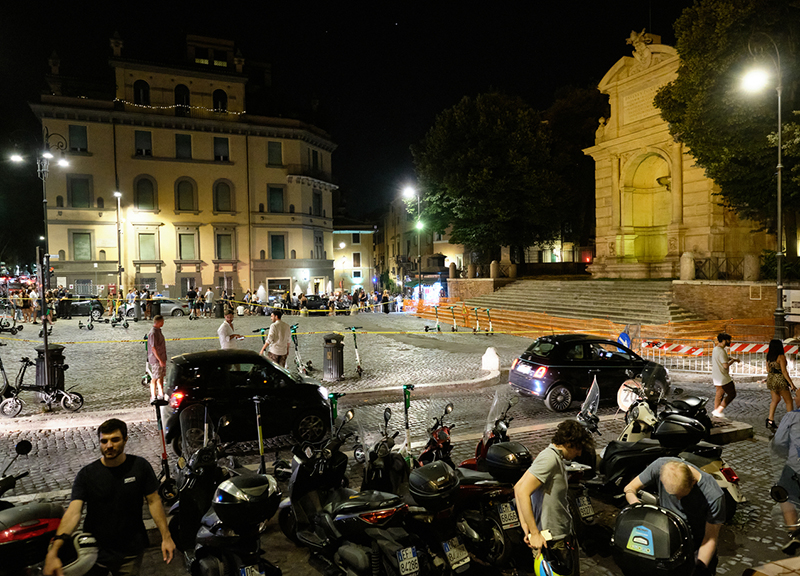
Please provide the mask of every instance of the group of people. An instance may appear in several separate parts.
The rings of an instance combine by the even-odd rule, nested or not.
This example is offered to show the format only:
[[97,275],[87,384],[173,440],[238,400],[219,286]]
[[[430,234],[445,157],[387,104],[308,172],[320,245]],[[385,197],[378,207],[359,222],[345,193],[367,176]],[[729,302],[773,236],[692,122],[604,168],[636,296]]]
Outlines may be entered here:
[[[42,316],[42,307],[41,296],[35,283],[31,287],[8,291],[7,302],[17,322],[24,323],[38,324]],[[48,321],[52,323],[57,319],[72,319],[72,300],[73,296],[68,289],[60,285],[56,289],[48,290],[44,292],[45,311]]]
[[19,322],[26,323],[38,324],[37,317],[37,312],[41,306],[36,286],[28,288],[24,288],[17,290],[10,290],[8,294],[8,301],[14,312],[15,320]]
[[[202,287],[196,288],[191,286],[186,294],[186,298],[190,311],[190,315],[195,318],[209,318],[213,317],[213,309],[215,300],[214,293],[209,286],[204,292]],[[221,300],[231,302],[234,297],[229,297],[226,289],[221,296]]]

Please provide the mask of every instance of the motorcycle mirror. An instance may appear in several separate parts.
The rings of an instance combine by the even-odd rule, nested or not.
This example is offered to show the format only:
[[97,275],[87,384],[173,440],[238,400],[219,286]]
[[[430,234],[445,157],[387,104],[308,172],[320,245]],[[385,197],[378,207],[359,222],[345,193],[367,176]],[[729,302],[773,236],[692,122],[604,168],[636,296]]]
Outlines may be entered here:
[[26,455],[30,453],[32,449],[32,445],[30,441],[26,440],[22,440],[15,445],[15,450],[18,455]]
[[516,396],[512,396],[509,400],[509,407],[516,405],[519,401],[519,398]]
[[625,372],[625,373],[627,377],[632,379],[634,375],[632,370],[631,369],[627,369]]
[[450,414],[453,410],[454,407],[452,403],[448,403],[445,408],[445,414]]
[[229,421],[228,417],[223,415],[219,420],[217,428],[220,429],[226,427],[230,424],[230,419]]
[[354,415],[354,411],[351,409],[352,410],[348,410],[344,417],[344,421],[345,423],[348,422],[353,419]]
[[383,417],[384,417],[385,424],[387,427],[392,414],[391,408],[387,407],[388,408],[385,408]]
[[788,501],[789,495],[786,489],[778,485],[774,485],[770,490],[770,496],[775,502],[782,503]]
[[283,460],[279,460],[274,463],[273,470],[273,474],[276,480],[282,481],[286,481],[290,479],[291,475],[291,465],[287,462]]

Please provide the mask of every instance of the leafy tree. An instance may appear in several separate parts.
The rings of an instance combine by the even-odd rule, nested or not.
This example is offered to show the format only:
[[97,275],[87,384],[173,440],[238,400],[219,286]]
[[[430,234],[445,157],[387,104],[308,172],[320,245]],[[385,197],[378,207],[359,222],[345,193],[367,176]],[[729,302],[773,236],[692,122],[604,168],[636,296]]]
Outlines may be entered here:
[[[760,32],[768,33],[779,47],[783,69],[783,110],[798,109],[798,76],[793,68],[796,60],[800,27],[800,2],[792,0],[699,0],[685,10],[676,23],[677,51],[681,59],[677,79],[659,90],[655,101],[674,136],[687,145],[698,164],[719,187],[721,202],[741,216],[759,222],[765,229],[774,230],[777,210],[776,187],[776,143],[768,137],[777,130],[777,102],[774,90],[757,95],[745,94],[741,88],[741,78],[746,68],[758,63],[773,70],[774,47]],[[800,181],[784,178],[783,197],[784,224],[786,232],[787,257],[796,257],[797,210],[800,206]],[[791,156],[785,164],[793,172],[797,163]],[[750,54],[748,43],[756,49],[756,58]]]
[[551,167],[550,132],[541,115],[518,98],[497,93],[488,93],[464,98],[455,106],[441,113],[423,140],[411,149],[424,200],[424,223],[439,233],[451,226],[451,243],[462,244],[489,258],[502,246],[526,247],[536,243],[550,243],[559,236],[564,186]]

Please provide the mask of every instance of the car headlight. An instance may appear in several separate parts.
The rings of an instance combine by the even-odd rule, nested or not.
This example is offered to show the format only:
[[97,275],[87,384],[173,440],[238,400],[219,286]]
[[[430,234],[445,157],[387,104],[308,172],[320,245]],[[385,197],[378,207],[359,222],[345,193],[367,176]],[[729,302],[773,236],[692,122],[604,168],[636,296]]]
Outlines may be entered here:
[[319,386],[318,389],[319,394],[321,395],[323,399],[327,401],[329,397],[329,391],[326,387],[322,386]]

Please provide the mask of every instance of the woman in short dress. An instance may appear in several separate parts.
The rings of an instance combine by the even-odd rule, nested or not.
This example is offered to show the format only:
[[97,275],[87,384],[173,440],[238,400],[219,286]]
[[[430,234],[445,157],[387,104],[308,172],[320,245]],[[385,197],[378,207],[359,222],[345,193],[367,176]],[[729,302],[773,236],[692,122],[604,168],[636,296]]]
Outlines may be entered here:
[[766,359],[768,375],[766,383],[771,395],[771,399],[768,418],[766,420],[766,427],[772,431],[778,430],[774,420],[776,408],[782,398],[785,404],[787,413],[794,409],[792,394],[796,389],[788,372],[787,364],[782,341],[774,338],[770,343]]

